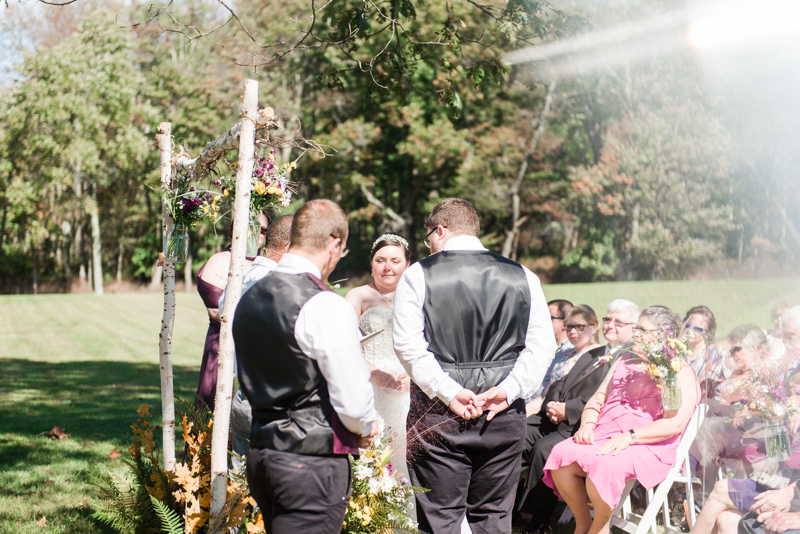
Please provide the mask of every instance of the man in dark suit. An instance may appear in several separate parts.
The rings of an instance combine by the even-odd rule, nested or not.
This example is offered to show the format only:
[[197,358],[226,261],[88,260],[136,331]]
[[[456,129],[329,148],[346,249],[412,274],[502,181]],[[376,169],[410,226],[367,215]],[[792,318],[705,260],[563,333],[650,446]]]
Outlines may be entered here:
[[535,532],[545,529],[549,524],[550,517],[557,503],[557,498],[552,489],[542,483],[543,469],[549,455],[555,445],[575,434],[579,427],[582,413],[587,401],[594,394],[609,370],[615,355],[606,355],[606,346],[600,346],[583,354],[565,377],[552,383],[546,395],[540,412],[527,418],[527,431],[525,448],[523,454],[523,472],[530,468],[527,480],[520,484],[517,501],[517,509],[520,513],[531,514],[531,518],[524,527],[523,532]]

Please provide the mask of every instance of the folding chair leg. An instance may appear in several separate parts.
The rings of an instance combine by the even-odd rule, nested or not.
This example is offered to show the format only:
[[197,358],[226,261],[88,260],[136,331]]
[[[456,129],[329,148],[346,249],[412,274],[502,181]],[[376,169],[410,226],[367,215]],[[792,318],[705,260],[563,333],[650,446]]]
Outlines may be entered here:
[[[647,534],[648,531],[655,526],[655,520],[657,515],[660,510],[661,506],[650,506],[649,504],[638,525],[634,534]],[[649,491],[648,493],[652,495],[650,502],[660,503],[658,502],[665,502],[668,493],[672,486],[673,478],[668,476],[668,478],[658,486],[655,492]]]

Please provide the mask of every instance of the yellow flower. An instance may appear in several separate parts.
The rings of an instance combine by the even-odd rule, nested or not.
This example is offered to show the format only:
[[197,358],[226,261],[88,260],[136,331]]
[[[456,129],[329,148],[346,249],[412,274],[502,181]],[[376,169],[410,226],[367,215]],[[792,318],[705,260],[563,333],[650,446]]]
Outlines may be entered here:
[[356,505],[355,501],[351,500],[349,503],[349,506],[354,509],[358,508],[357,507],[357,503]]
[[263,195],[267,189],[264,183],[260,181],[257,181],[254,187],[254,191],[259,195]]
[[680,372],[683,367],[683,361],[678,359],[676,359],[671,362],[671,366],[673,370],[677,373]]
[[296,169],[297,167],[297,165],[295,161],[291,162],[291,167],[292,169]]
[[272,162],[274,162],[275,158],[276,157],[274,153],[271,153],[269,156],[269,160]]
[[751,402],[750,404],[750,408],[753,409],[755,409],[756,406],[754,402]]
[[266,189],[267,194],[273,195],[277,195],[282,193],[279,187],[273,186],[271,186]]
[[228,197],[229,195],[229,190],[226,188],[223,194],[224,194],[225,197]]

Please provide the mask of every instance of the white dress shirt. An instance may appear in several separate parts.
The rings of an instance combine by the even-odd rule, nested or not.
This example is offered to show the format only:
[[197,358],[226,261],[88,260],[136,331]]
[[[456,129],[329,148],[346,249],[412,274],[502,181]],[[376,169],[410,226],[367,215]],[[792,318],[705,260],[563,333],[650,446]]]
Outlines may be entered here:
[[[278,263],[272,260],[262,256],[257,256],[253,263],[243,274],[241,295],[244,295],[247,290],[277,267]],[[219,311],[220,315],[223,313],[225,290],[223,290],[219,300]]]
[[[434,354],[429,351],[424,332],[423,304],[425,297],[425,281],[423,268],[417,263],[408,268],[402,276],[395,293],[393,320],[393,337],[395,352],[412,380],[431,398],[437,396],[447,404],[456,396],[463,386],[450,377],[441,367]],[[538,277],[527,268],[522,267],[526,275],[531,295],[530,317],[526,337],[526,347],[521,351],[511,373],[498,385],[505,390],[509,404],[519,397],[529,397],[541,383],[552,359],[556,348],[549,312]],[[443,251],[467,250],[485,251],[478,238],[473,236],[458,236],[450,239],[444,244]]]
[[[361,350],[359,327],[356,311],[343,297],[332,291],[323,291],[309,299],[301,309],[296,322],[294,333],[299,346],[305,355],[316,361],[327,382],[330,402],[345,427],[353,433],[363,436],[369,435],[377,415],[374,404],[373,386],[370,382],[370,372]],[[286,253],[273,271],[291,274],[309,273],[321,280],[321,272],[312,262],[302,256]]]

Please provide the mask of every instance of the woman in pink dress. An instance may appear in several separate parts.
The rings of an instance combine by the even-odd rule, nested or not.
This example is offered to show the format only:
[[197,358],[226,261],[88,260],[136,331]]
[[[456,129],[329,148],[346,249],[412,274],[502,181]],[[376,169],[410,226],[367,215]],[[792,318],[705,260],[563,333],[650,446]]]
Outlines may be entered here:
[[[646,488],[651,488],[663,481],[676,459],[676,450],[683,432],[700,398],[699,384],[692,368],[688,365],[677,375],[682,394],[681,408],[664,413],[662,406],[660,389],[643,368],[642,359],[628,352],[620,357],[584,409],[579,430],[572,440],[564,441],[554,447],[544,469],[544,482],[551,487],[566,501],[576,519],[575,534],[608,534],[611,514],[619,502],[627,480],[635,478]],[[680,331],[681,319],[664,307],[654,306],[644,310],[634,331],[637,341],[652,341],[659,327],[665,326]],[[589,502],[594,509],[594,521],[590,514]]]

